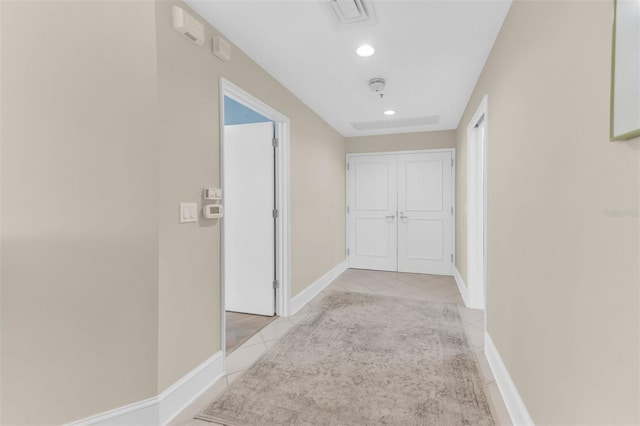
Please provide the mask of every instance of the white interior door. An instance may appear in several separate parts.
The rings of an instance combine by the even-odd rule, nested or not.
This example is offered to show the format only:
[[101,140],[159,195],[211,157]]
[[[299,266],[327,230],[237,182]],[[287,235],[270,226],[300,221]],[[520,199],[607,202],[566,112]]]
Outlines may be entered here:
[[353,268],[397,271],[397,161],[395,155],[373,156],[353,157],[349,162],[348,185],[349,199],[348,203],[349,243],[349,266]]
[[272,316],[275,311],[274,290],[273,286],[275,267],[275,236],[273,212],[274,206],[274,178],[273,123],[260,123],[224,126],[224,190],[223,194],[225,207],[224,218],[224,251],[225,301],[226,310],[247,313]]
[[432,153],[398,155],[398,209],[399,213],[398,230],[398,271],[405,272],[452,275],[452,226],[453,220],[452,197],[452,152],[436,152]]

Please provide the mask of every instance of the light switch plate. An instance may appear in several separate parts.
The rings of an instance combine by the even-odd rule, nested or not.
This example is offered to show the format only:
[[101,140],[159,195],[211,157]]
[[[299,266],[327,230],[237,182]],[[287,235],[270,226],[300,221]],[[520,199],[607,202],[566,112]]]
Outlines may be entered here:
[[179,216],[179,223],[186,223],[197,222],[197,215],[198,211],[197,207],[197,203],[189,202],[191,203],[180,203]]

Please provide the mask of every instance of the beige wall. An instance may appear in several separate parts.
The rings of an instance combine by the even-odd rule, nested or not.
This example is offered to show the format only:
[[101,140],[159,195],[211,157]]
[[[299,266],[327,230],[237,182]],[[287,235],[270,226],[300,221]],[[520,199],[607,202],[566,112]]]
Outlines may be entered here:
[[[612,2],[538,2],[516,1],[513,5],[458,128],[458,171],[464,171],[466,128],[483,95],[488,94],[489,121],[488,216],[488,330],[536,425],[639,424],[639,306],[640,258],[638,217],[607,217],[606,210],[637,210],[639,206],[640,140],[611,143],[608,137]],[[465,176],[458,176],[458,202],[464,199]],[[458,252],[458,269],[463,259]]]
[[346,138],[346,149],[347,153],[357,153],[378,152],[399,151],[433,149],[455,148],[456,144],[456,130],[447,130],[445,131],[440,131],[408,133],[385,135],[354,137]]
[[156,5],[161,120],[160,155],[160,345],[158,390],[161,391],[220,349],[219,324],[219,288],[220,238],[218,225],[207,223],[186,227],[177,223],[175,216],[178,201],[199,200],[201,188],[219,184],[219,76],[224,77],[288,117],[291,122],[291,296],[296,295],[345,258],[345,203],[344,138],[335,131],[239,50],[233,47],[231,61],[225,63],[211,54],[211,37],[220,33],[208,25],[205,47],[199,49],[172,29],[170,13],[172,2],[162,1]]
[[192,369],[220,350],[220,222],[199,219],[198,223],[180,224],[176,219],[178,203],[192,201],[201,205],[202,188],[219,186],[218,103],[218,77],[207,49],[197,47],[171,28],[171,3],[164,1],[156,2],[156,25],[158,60],[159,104],[159,207],[159,319],[158,394]]
[[210,53],[213,29],[207,26],[207,44],[200,49],[171,29],[170,2],[131,1],[127,2],[3,2],[2,7],[2,277],[2,424],[64,423],[147,398],[158,394],[220,349],[220,230],[217,221],[183,225],[176,223],[179,201],[200,201],[202,187],[219,185],[219,76],[224,76],[291,119],[292,296],[298,293],[344,259],[345,139],[235,47],[232,61],[224,64]]
[[2,200],[2,315],[1,322],[2,352],[2,424],[59,424],[153,396],[157,390],[158,309],[157,162],[154,136],[156,92],[156,63],[153,3],[147,2],[2,2],[2,37]]

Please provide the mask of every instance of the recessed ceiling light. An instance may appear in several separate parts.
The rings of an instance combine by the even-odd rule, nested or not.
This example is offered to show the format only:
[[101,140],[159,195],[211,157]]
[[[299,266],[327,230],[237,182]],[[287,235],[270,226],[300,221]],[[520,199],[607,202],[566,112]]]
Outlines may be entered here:
[[384,113],[384,115],[390,116],[396,114],[396,111],[392,110],[385,110]]
[[363,57],[367,57],[372,56],[375,52],[375,50],[371,45],[365,44],[357,48],[356,52],[359,56]]

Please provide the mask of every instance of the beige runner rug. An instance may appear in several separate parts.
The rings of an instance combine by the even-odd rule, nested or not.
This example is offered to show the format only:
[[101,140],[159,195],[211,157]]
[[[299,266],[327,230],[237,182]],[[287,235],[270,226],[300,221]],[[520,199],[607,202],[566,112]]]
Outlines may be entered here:
[[494,425],[472,353],[456,306],[401,298],[378,296],[358,293],[336,292],[326,297],[316,309],[294,328],[195,418],[230,425],[427,425],[431,426]]

